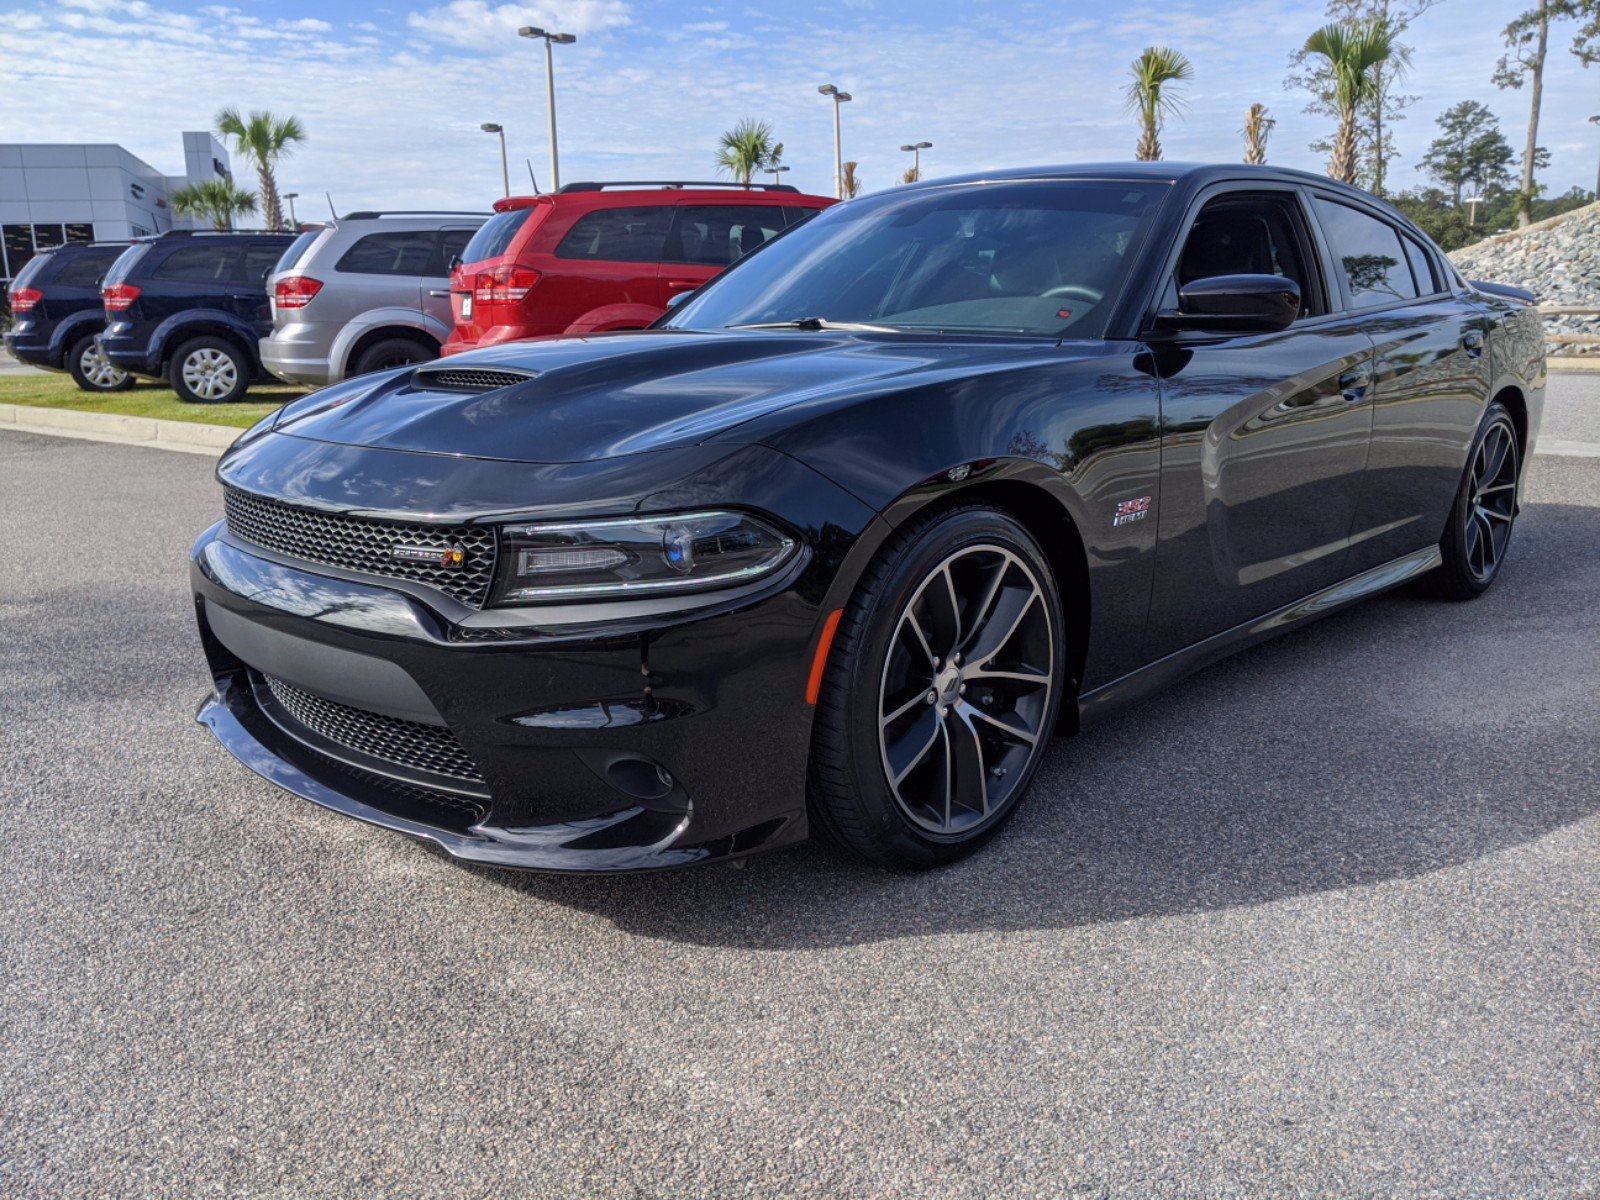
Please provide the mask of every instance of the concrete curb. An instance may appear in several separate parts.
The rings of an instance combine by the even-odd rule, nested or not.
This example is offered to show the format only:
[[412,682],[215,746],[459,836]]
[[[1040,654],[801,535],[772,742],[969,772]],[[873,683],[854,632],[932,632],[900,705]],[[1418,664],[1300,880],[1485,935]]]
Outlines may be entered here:
[[1600,373],[1600,355],[1578,357],[1551,357],[1546,360],[1548,373]]
[[33,406],[0,404],[0,430],[13,429],[20,431],[147,447],[216,457],[244,431],[233,427]]

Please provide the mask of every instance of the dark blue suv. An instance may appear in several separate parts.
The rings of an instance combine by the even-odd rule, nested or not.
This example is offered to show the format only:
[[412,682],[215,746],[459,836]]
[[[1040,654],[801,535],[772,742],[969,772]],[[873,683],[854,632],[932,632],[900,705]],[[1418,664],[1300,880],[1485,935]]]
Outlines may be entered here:
[[259,339],[273,329],[266,281],[278,260],[294,239],[294,234],[183,231],[136,241],[119,257],[106,276],[102,290],[106,326],[99,342],[112,365],[136,375],[166,380],[182,401],[209,403],[240,400],[254,379],[266,378],[257,349]]
[[9,287],[9,298],[15,324],[3,337],[7,349],[21,362],[54,371],[69,371],[80,389],[92,392],[116,392],[133,386],[133,378],[109,364],[94,340],[105,325],[99,282],[126,247],[128,243],[74,243],[37,253],[23,266]]

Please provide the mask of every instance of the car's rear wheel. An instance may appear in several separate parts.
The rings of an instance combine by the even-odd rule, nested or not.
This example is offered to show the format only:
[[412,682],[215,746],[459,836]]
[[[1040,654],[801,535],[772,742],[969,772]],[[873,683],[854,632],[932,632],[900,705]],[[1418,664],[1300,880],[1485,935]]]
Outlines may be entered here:
[[867,573],[839,623],[816,713],[811,779],[813,821],[832,839],[877,864],[905,868],[930,868],[960,859],[988,841],[1014,812],[1043,755],[1062,702],[1065,658],[1060,597],[1048,561],[1028,531],[1012,516],[991,508],[970,505],[924,518],[896,535]]
[[124,391],[134,386],[134,378],[111,364],[92,335],[87,334],[77,338],[68,349],[65,360],[69,372],[79,389],[93,393],[106,393]]
[[213,335],[204,335],[190,340],[179,346],[171,361],[169,383],[179,399],[188,403],[229,403],[241,400],[249,387],[251,376],[250,363],[244,351],[229,339]]
[[1472,599],[1487,590],[1497,577],[1510,546],[1516,515],[1516,497],[1521,461],[1516,429],[1505,406],[1493,401],[1482,419],[1441,545],[1442,565],[1428,577],[1435,593],[1450,599]]
[[439,356],[436,348],[408,338],[387,338],[377,342],[363,350],[357,358],[351,373],[357,375],[419,363],[432,361]]

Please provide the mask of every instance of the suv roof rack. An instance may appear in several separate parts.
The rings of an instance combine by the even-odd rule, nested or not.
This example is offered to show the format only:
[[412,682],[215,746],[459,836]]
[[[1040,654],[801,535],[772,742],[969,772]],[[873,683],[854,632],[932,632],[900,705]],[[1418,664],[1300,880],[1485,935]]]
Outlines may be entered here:
[[[274,231],[262,229],[231,229],[225,230],[203,229],[173,229],[139,237],[130,240],[150,242],[172,237],[251,235],[272,235]],[[280,235],[289,236],[290,231],[277,231]]]
[[389,217],[429,216],[448,216],[487,217],[492,214],[476,211],[442,210],[427,209],[429,210],[362,210],[347,213],[339,220],[362,220]]
[[640,188],[651,187],[667,189],[706,188],[723,188],[741,190],[758,190],[771,192],[798,193],[798,188],[792,185],[755,183],[747,184],[730,181],[690,181],[632,180],[628,181],[588,181],[569,183],[558,188],[556,194],[580,193],[601,191],[608,188]]

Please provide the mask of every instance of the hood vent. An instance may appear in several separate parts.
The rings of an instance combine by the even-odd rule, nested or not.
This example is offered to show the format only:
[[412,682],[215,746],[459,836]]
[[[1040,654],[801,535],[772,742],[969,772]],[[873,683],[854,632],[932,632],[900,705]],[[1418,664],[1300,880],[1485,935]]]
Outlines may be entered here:
[[497,390],[527,381],[535,376],[537,372],[509,370],[496,368],[446,367],[418,370],[413,375],[412,386],[423,389],[468,393],[482,393]]

